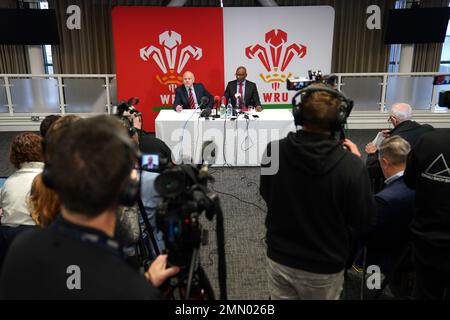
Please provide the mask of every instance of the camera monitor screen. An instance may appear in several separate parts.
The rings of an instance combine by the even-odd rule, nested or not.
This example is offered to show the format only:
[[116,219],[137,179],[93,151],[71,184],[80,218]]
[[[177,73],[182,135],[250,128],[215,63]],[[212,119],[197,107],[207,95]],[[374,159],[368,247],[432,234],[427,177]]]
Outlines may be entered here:
[[159,170],[160,166],[160,162],[159,155],[157,154],[144,154],[141,159],[141,169],[147,171],[157,172]]
[[297,91],[305,88],[311,84],[312,82],[312,81],[306,78],[301,78],[303,79],[297,78],[289,78],[291,79],[287,79],[287,90]]

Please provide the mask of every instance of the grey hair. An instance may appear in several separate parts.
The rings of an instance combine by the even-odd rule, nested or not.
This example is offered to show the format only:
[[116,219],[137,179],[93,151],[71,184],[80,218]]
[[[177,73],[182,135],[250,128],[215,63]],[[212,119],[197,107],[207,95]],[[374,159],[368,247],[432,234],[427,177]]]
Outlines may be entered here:
[[411,119],[412,117],[412,109],[410,105],[406,103],[396,103],[391,107],[390,112],[391,114],[397,118],[399,122],[400,122]]
[[379,158],[383,157],[389,159],[393,165],[400,165],[406,163],[407,157],[411,149],[410,144],[405,140],[399,136],[395,135],[384,140],[381,144],[379,150]]

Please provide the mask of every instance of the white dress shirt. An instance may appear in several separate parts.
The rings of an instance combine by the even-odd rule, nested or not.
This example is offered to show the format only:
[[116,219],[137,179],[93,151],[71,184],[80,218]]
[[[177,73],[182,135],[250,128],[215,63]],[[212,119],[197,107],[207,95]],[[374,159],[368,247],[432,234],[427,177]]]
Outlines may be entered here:
[[9,177],[5,182],[3,186],[0,190],[0,206],[3,210],[3,216],[1,220],[2,225],[15,227],[21,225],[35,225],[35,222],[31,219],[31,214],[28,208],[28,198],[34,178],[40,173],[42,172],[44,165],[42,162],[28,162],[22,164],[21,168]]

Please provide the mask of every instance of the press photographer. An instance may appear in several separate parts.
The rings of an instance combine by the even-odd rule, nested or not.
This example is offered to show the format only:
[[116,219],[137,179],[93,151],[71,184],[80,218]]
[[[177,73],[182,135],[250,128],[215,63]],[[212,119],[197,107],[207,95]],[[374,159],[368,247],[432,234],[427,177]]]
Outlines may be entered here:
[[61,214],[49,228],[31,230],[21,235],[13,244],[6,259],[0,282],[0,298],[5,299],[158,299],[162,296],[157,289],[164,281],[178,272],[180,268],[174,267],[167,268],[167,255],[159,256],[145,273],[145,277],[128,266],[124,260],[120,244],[113,238],[116,221],[116,211],[119,204],[130,205],[136,200],[138,186],[133,169],[137,160],[137,156],[135,147],[118,121],[111,117],[101,116],[78,121],[50,137],[46,144],[55,150],[50,159],[46,157],[43,178],[44,183],[58,192],[62,205]]
[[143,119],[142,112],[135,107],[139,104],[139,98],[135,97],[131,97],[128,101],[124,101],[120,102],[117,106],[113,107],[112,114],[120,118],[123,117],[127,118],[132,124],[135,129],[140,151],[146,153],[158,154],[164,158],[168,159],[172,159],[172,154],[170,148],[161,140],[157,138],[153,134],[146,132],[143,128]]

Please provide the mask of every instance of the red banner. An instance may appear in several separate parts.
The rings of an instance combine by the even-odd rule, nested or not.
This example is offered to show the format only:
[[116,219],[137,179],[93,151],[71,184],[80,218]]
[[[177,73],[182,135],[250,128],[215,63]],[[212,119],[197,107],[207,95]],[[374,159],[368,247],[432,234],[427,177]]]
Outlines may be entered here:
[[182,74],[186,71],[192,71],[195,76],[195,82],[202,82],[212,95],[222,96],[224,89],[224,69],[223,24],[222,8],[126,7],[118,7],[113,8],[112,15],[117,81],[118,100],[127,100],[132,97],[139,97],[141,103],[136,107],[143,113],[144,129],[148,131],[154,131],[154,121],[161,107],[171,107],[173,102],[175,88],[182,83]]

